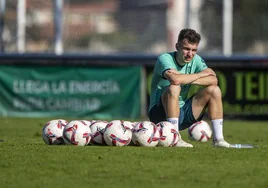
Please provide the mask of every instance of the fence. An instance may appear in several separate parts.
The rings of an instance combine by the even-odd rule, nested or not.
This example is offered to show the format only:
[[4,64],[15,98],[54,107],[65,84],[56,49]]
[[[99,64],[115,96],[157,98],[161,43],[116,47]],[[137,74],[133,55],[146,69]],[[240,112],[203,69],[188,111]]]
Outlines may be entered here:
[[[5,14],[1,15],[2,29],[0,25],[0,32],[3,31],[3,37],[0,45],[5,47],[5,52],[18,52],[21,42],[25,41],[25,52],[30,52],[47,53],[54,52],[55,29],[54,20],[54,4],[58,1],[63,2],[63,15],[62,20],[58,21],[62,27],[62,39],[63,49],[65,53],[100,53],[102,54],[123,52],[140,53],[152,53],[156,54],[164,51],[173,49],[177,38],[178,32],[183,28],[190,27],[198,31],[202,36],[199,52],[209,55],[219,55],[223,54],[226,33],[224,33],[226,27],[231,30],[228,35],[231,40],[232,50],[233,54],[265,55],[267,52],[267,38],[268,0],[259,1],[237,0],[213,0],[208,1],[202,0],[114,0],[52,0],[48,1],[32,0],[26,0],[25,21],[22,16],[17,18],[18,2],[23,1],[13,1],[1,0],[1,2],[6,1],[6,9]],[[224,20],[224,13],[226,2],[232,5],[232,9],[228,8],[230,19]],[[24,32],[24,36],[20,35]]]

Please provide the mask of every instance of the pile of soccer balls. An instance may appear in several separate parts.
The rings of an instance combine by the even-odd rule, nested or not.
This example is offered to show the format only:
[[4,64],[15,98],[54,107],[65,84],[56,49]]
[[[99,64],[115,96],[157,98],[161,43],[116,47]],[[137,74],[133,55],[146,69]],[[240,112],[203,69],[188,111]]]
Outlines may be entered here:
[[[68,122],[62,119],[56,119],[50,121],[46,123],[42,130],[42,137],[45,143],[49,145],[59,145],[64,144],[84,146],[89,145],[97,145],[120,146],[135,145],[140,146],[151,147],[158,146],[167,147],[171,147],[176,145],[180,138],[179,132],[175,129],[174,125],[166,121],[155,124],[149,121],[134,122],[119,120],[114,120],[109,122],[105,121],[85,120],[75,120]],[[194,123],[189,129],[189,135],[193,140],[202,141],[207,141],[211,136],[210,132],[210,128],[205,130],[200,130],[207,136],[203,136],[199,134],[200,131],[197,127],[203,124],[199,123],[194,126]],[[202,138],[201,140],[200,135]]]

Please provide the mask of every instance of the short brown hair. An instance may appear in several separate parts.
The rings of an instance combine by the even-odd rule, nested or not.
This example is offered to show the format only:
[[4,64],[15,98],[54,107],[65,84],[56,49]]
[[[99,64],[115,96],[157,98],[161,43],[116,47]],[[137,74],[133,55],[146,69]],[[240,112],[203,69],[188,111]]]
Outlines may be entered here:
[[182,40],[186,39],[190,42],[188,43],[199,43],[201,39],[200,33],[199,35],[196,31],[192,29],[186,28],[187,29],[182,29],[180,32],[180,33],[178,37],[178,42],[181,42]]

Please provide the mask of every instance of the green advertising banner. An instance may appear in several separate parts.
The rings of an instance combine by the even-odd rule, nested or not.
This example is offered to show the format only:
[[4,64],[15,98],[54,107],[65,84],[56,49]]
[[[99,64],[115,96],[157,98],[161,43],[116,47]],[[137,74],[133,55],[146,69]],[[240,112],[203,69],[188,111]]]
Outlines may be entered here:
[[87,117],[99,119],[130,118],[135,118],[140,117],[141,106],[140,102],[141,94],[141,74],[142,68],[138,66],[126,67],[82,67],[68,66],[64,67],[60,66],[6,66],[0,66],[0,116],[27,117]]
[[219,81],[219,85],[222,91],[223,103],[224,110],[226,114],[235,116],[240,115],[248,116],[252,118],[253,116],[258,117],[261,119],[267,119],[268,111],[268,75],[267,70],[263,69],[253,69],[255,70],[243,68],[238,69],[238,67],[235,71],[231,71],[226,69],[224,69],[217,71],[218,81]]

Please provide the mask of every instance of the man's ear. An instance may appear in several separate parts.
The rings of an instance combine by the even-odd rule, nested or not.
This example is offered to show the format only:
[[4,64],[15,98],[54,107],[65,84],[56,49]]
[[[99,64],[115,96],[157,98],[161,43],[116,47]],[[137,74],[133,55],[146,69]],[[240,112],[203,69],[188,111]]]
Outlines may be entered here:
[[176,50],[178,51],[180,47],[180,44],[177,42],[175,46]]

